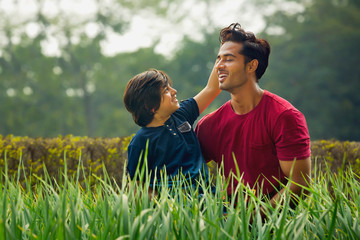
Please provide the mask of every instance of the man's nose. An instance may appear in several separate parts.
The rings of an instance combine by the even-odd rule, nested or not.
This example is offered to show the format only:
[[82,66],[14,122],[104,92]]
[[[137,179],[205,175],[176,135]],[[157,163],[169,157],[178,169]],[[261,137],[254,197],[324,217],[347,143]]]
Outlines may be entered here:
[[223,65],[224,61],[220,60],[215,64],[215,68],[218,69],[222,68],[224,65],[224,63]]

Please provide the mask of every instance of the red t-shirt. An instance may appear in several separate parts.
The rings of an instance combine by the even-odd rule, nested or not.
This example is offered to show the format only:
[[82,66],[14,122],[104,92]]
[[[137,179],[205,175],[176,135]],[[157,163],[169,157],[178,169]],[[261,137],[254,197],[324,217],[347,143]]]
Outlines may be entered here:
[[[237,171],[234,159],[235,158],[244,184],[257,190],[263,183],[263,193],[270,193],[274,191],[272,184],[277,188],[279,185],[279,181],[284,182],[285,178],[284,174],[281,170],[279,160],[285,160],[304,159],[310,157],[310,139],[305,118],[302,113],[295,108],[287,101],[280,97],[265,90],[262,98],[258,105],[251,111],[247,114],[239,115],[234,112],[229,101],[215,111],[203,117],[197,125],[195,130],[198,137],[203,154],[206,161],[214,160],[219,166],[223,160],[224,172],[227,178],[232,171],[236,176]],[[228,189],[228,194],[232,192],[231,185]]]

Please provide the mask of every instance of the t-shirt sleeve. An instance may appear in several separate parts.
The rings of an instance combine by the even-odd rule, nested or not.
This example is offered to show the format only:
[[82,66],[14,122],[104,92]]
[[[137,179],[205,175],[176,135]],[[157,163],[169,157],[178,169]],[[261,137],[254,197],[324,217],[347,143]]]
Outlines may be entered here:
[[198,118],[199,114],[199,109],[196,101],[192,98],[189,99],[185,100],[180,103],[180,108],[178,109],[176,114],[181,114],[179,115],[183,116],[192,126],[197,118]]
[[295,109],[291,109],[286,111],[281,115],[276,123],[274,130],[274,136],[277,153],[279,160],[285,160],[304,159],[310,157],[311,153],[310,148],[310,139],[306,122],[304,115],[300,112]]

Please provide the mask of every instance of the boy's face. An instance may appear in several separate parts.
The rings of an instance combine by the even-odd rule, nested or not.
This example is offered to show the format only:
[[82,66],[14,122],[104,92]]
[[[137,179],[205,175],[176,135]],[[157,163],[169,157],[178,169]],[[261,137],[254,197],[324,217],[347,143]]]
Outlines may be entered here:
[[163,117],[167,117],[173,113],[179,108],[179,104],[177,99],[176,96],[177,91],[169,85],[167,85],[162,91],[161,97],[162,95],[162,97],[159,109],[155,112],[158,114]]

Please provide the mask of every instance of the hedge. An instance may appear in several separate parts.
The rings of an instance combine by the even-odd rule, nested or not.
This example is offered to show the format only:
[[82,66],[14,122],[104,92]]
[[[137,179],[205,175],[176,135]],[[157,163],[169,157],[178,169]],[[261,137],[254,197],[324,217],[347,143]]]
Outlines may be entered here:
[[[119,184],[122,179],[127,148],[132,136],[119,138],[95,138],[81,137],[69,135],[55,138],[39,138],[19,137],[11,135],[4,137],[0,135],[0,169],[5,169],[5,160],[7,167],[8,175],[11,176],[17,175],[20,159],[23,164],[26,176],[33,176],[34,174],[39,177],[43,178],[46,170],[49,176],[53,179],[58,180],[63,172],[66,163],[67,172],[70,177],[75,177],[80,160],[86,177],[103,176],[103,168],[104,166],[110,178],[116,180]],[[21,175],[21,179],[24,179],[23,169]],[[84,175],[80,175],[80,180],[83,180]]]
[[[123,174],[127,148],[132,136],[113,138],[95,138],[81,137],[69,135],[55,138],[37,138],[21,137],[10,135],[4,137],[0,134],[0,169],[4,170],[6,160],[8,175],[13,176],[18,173],[20,159],[24,167],[24,171],[27,176],[44,176],[44,169],[46,169],[50,176],[55,179],[61,178],[61,173],[64,169],[66,160],[67,173],[70,177],[74,177],[78,167],[80,159],[84,168],[85,176],[91,178],[95,176],[103,176],[103,168],[104,166],[110,178],[115,180],[117,183],[121,183]],[[315,164],[324,170],[326,164],[334,172],[344,169],[350,166],[356,174],[360,175],[360,142],[339,141],[333,139],[329,140],[319,140],[311,142],[313,168]],[[210,171],[213,172],[216,167],[214,163],[209,163]]]

